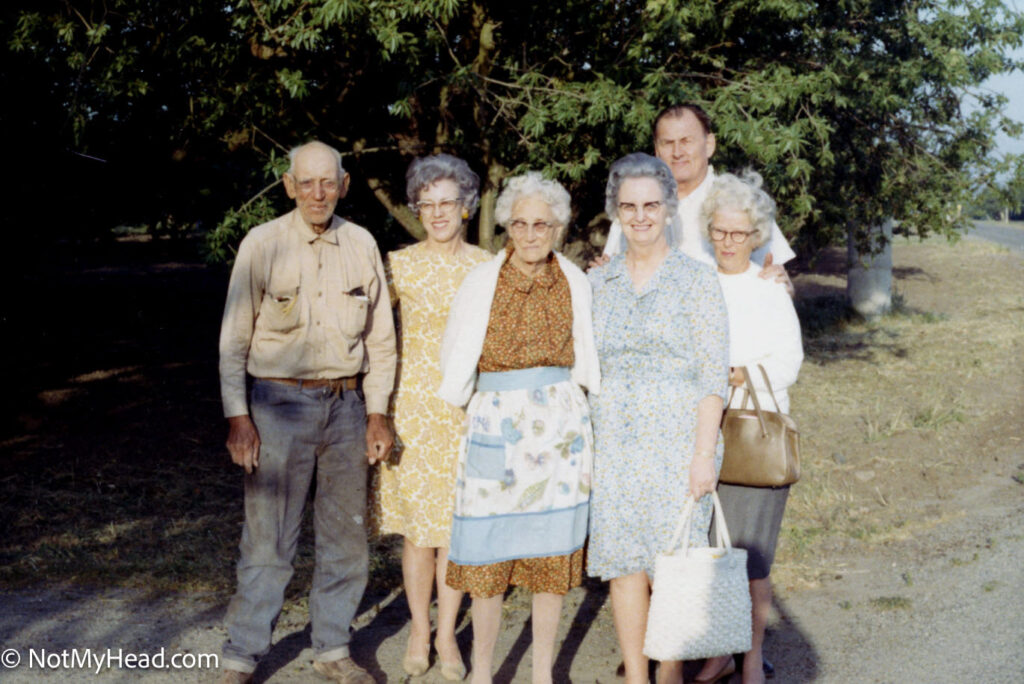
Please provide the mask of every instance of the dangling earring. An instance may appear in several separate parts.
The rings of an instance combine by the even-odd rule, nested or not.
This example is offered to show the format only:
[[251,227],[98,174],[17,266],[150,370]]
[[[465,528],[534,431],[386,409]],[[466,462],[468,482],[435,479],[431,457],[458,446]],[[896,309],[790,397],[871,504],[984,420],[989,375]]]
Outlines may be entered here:
[[469,218],[469,214],[467,209],[466,211],[465,208],[462,213],[462,217],[463,219],[467,219]]

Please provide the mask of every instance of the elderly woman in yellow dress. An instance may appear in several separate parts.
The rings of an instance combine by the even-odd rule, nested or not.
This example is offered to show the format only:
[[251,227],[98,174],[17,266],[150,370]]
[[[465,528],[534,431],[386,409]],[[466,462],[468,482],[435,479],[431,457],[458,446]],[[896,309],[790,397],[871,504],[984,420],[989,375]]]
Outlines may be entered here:
[[509,585],[519,585],[532,592],[532,682],[551,682],[555,640],[564,594],[581,583],[592,464],[592,435],[588,404],[581,387],[598,392],[599,368],[592,335],[590,287],[583,272],[554,250],[570,218],[569,195],[558,183],[532,173],[510,179],[496,204],[496,218],[512,237],[504,251],[469,274],[456,296],[442,343],[440,396],[455,406],[467,406],[467,430],[459,455],[454,516],[447,579],[450,586],[473,596],[473,684],[491,683],[493,654],[501,620],[503,595]]
[[455,462],[464,417],[435,395],[440,382],[439,349],[451,302],[464,277],[473,267],[489,259],[491,254],[464,241],[466,224],[479,205],[479,178],[464,161],[445,153],[414,160],[407,171],[407,196],[410,207],[417,213],[426,232],[425,240],[387,255],[393,295],[399,302],[400,369],[393,407],[396,442],[401,445],[400,453],[381,469],[374,508],[380,532],[403,535],[402,563],[404,586],[411,615],[411,628],[402,668],[412,676],[422,675],[430,668],[430,602],[435,578],[437,589],[437,630],[435,640],[443,678],[460,681],[466,675],[455,637],[456,616],[463,594],[445,583],[455,480]]
[[[757,277],[761,266],[751,261],[751,253],[764,243],[771,233],[776,210],[774,200],[761,188],[762,178],[753,171],[740,176],[726,174],[717,176],[702,207],[701,218],[715,251],[718,278],[725,298],[730,328],[730,383],[735,389],[729,408],[740,408],[746,396],[741,368],[747,367],[761,406],[766,410],[775,409],[759,367],[763,368],[782,412],[788,412],[789,402],[787,389],[795,382],[803,359],[800,324],[792,301],[783,284]],[[720,483],[718,489],[728,529],[734,546],[748,550],[747,568],[752,602],[752,646],[743,659],[743,684],[760,684],[764,681],[762,647],[772,596],[769,574],[790,487],[752,487]],[[715,682],[736,669],[730,656],[709,659],[696,681]]]

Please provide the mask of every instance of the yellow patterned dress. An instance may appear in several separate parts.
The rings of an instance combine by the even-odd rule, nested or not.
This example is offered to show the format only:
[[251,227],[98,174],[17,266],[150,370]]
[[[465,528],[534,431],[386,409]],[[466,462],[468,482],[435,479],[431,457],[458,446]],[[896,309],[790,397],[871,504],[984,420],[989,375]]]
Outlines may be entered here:
[[393,400],[393,416],[399,452],[380,468],[373,490],[371,505],[372,527],[382,534],[401,534],[419,547],[445,547],[449,545],[455,482],[455,467],[463,425],[457,411],[435,395],[440,382],[439,350],[451,303],[460,284],[471,268],[493,257],[485,250],[467,245],[459,255],[442,254],[430,250],[422,242],[388,254],[392,296],[399,301],[399,363],[397,387]]

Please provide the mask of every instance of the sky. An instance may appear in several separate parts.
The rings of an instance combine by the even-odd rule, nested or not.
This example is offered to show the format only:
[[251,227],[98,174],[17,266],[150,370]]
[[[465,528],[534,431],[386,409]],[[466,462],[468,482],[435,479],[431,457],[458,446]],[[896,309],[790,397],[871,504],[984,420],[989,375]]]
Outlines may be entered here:
[[[1010,117],[1020,122],[1024,122],[1024,71],[1019,70],[1009,74],[1004,74],[988,79],[983,86],[1006,96],[1009,100],[1006,111]],[[1024,135],[1016,139],[1011,139],[1004,135],[1000,135],[998,139],[1000,152],[1009,153],[1024,154]],[[1024,10],[1024,0],[1006,0],[1005,5],[1018,12]],[[1009,53],[1015,60],[1024,61],[1024,45]]]
[[[1024,71],[1019,70],[1009,74],[1004,74],[988,79],[983,87],[999,92],[1006,96],[1009,100],[1006,110],[1010,117],[1020,122],[1024,122]],[[1016,139],[1011,139],[1004,135],[999,135],[999,152],[1024,154],[1024,136]],[[1024,60],[1024,46],[1011,53],[1016,60]]]

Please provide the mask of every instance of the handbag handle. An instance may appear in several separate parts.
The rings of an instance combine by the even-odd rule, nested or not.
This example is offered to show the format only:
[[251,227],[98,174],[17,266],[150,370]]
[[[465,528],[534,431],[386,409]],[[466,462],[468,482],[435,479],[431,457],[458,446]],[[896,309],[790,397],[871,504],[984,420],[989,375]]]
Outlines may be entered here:
[[[740,367],[744,380],[744,388],[747,394],[744,398],[742,408],[746,408],[746,399],[749,397],[753,402],[755,411],[758,418],[761,429],[762,437],[767,437],[767,426],[763,414],[761,406],[752,382],[748,368],[745,366]],[[767,388],[775,406],[777,413],[781,413],[779,405],[775,396],[768,376],[762,365],[758,364],[759,369],[765,382]],[[732,393],[730,393],[730,405],[732,398]],[[735,392],[735,386],[731,389]]]
[[[687,493],[686,501],[683,511],[674,531],[667,553],[673,553],[682,540],[682,548],[684,557],[690,548],[690,534],[695,503],[693,496]],[[731,538],[728,532],[723,511],[717,491],[711,491],[715,515],[717,519],[715,527],[716,531],[716,547],[732,548]]]
[[[761,411],[760,405],[747,367],[743,366],[741,369],[744,376],[746,390],[753,402],[757,411]],[[775,406],[777,413],[782,413],[768,376],[762,364],[758,364],[758,368],[761,374],[770,395]],[[746,396],[744,399],[744,409],[745,405]]]

